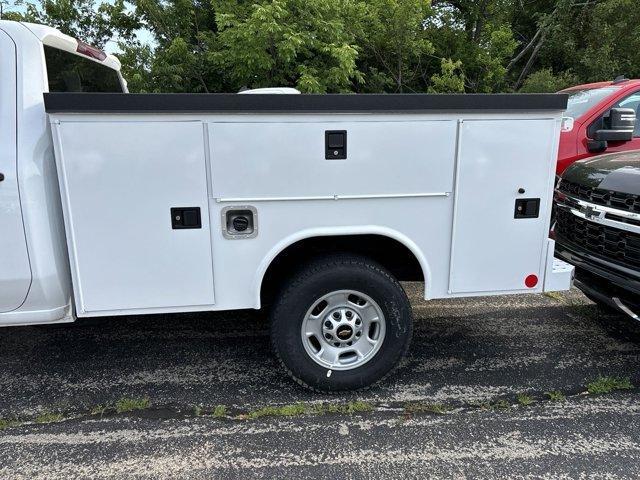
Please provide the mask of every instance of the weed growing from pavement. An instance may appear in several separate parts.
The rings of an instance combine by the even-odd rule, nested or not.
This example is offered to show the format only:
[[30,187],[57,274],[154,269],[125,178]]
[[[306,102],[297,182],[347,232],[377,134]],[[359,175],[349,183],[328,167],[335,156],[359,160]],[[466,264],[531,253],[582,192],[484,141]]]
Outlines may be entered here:
[[17,426],[21,424],[23,423],[17,420],[12,420],[1,418],[0,419],[0,431],[1,431],[8,428]]
[[44,412],[42,413],[36,417],[35,422],[41,424],[58,422],[62,420],[63,419],[63,415],[59,413],[48,412]]
[[[226,405],[216,405],[211,411],[199,405],[193,407],[194,416],[208,416],[212,418],[234,418],[240,420],[251,420],[266,417],[291,417],[305,415],[344,414],[349,415],[374,411],[375,407],[372,403],[363,401],[355,401],[346,403],[305,403],[301,402],[282,406],[267,406],[235,416],[229,416],[228,409]],[[114,404],[102,404],[92,407],[86,414],[93,416],[109,413],[123,413],[148,409],[151,405],[149,398],[135,398],[123,397]],[[633,389],[633,385],[628,377],[616,377],[599,375],[596,379],[587,384],[589,394],[605,394],[615,391]],[[432,403],[421,401],[406,402],[402,406],[403,418],[408,419],[413,414],[427,413],[438,414],[446,414],[454,410],[453,406],[440,403]],[[466,403],[466,406],[482,410],[497,411],[509,409],[513,405],[506,399],[496,399],[477,402]],[[63,413],[43,412],[31,421],[42,424],[58,422],[64,419]],[[0,431],[10,428],[19,426],[30,420],[14,418],[0,418]],[[566,395],[558,390],[544,392],[550,402],[566,402]],[[526,406],[536,403],[535,397],[526,393],[518,393],[516,397],[519,405]]]
[[98,415],[103,416],[108,410],[108,406],[100,404],[93,407],[90,412],[91,415]]
[[566,396],[560,391],[557,390],[553,391],[545,392],[545,395],[547,395],[550,401],[555,402],[563,402],[566,400]]
[[491,404],[490,403],[490,408],[494,409],[495,410],[502,410],[510,408],[510,403],[506,400],[502,399],[496,401]]
[[312,404],[298,403],[281,406],[267,406],[238,416],[239,419],[255,419],[264,417],[279,416],[283,416],[287,417],[305,415],[340,414],[351,414],[363,412],[369,412],[374,409],[373,405],[367,402],[357,401],[344,404]]
[[543,294],[547,297],[560,302],[564,301],[564,298],[562,294],[558,292],[550,291],[552,292],[546,292]]
[[532,396],[529,395],[525,393],[521,393],[517,394],[517,400],[520,405],[527,406],[533,404],[535,401]]
[[143,410],[147,408],[151,405],[149,398],[132,398],[124,397],[117,401],[115,405],[116,413],[122,413],[129,412],[137,410]]
[[227,407],[224,405],[217,405],[214,409],[212,414],[214,418],[221,418],[227,415]]
[[374,408],[372,404],[368,402],[359,401],[355,401],[344,404],[327,404],[316,406],[318,413],[330,413],[351,414],[365,412],[371,412]]
[[600,394],[609,393],[613,391],[620,390],[632,389],[633,386],[628,377],[615,377],[599,375],[596,379],[588,384],[587,389],[590,394]]

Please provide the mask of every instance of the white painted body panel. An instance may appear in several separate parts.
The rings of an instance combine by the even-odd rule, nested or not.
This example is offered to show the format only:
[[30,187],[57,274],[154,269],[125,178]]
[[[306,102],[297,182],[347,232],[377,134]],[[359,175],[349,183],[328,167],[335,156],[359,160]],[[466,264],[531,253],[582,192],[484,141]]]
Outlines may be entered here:
[[[54,126],[54,136],[65,148],[59,148],[59,176],[64,193],[63,204],[67,212],[67,231],[78,315],[105,311],[176,307],[207,307],[213,304],[213,279],[211,249],[211,236],[208,224],[208,203],[203,124],[199,122],[69,122]],[[204,221],[201,229],[171,230],[170,207],[200,207]],[[105,138],[118,139],[118,144],[129,148],[111,149],[105,154]],[[101,140],[94,136],[100,130]]]
[[566,285],[571,285],[574,280],[575,268],[568,263],[554,257],[555,241],[551,239],[547,239],[545,276],[544,281],[544,291],[547,292],[566,290]]
[[2,77],[0,84],[0,95],[2,99],[0,103],[0,173],[4,174],[4,179],[0,184],[0,268],[0,312],[8,312],[16,309],[25,301],[31,281],[31,271],[27,252],[18,185],[17,164],[16,91],[15,71],[16,55],[15,46],[11,38],[0,30],[0,70]]
[[[551,210],[551,189],[554,163],[548,160],[557,156],[556,137],[560,127],[557,122],[543,119],[501,120],[466,120],[460,124],[459,153],[454,215],[450,293],[480,293],[495,290],[529,290],[524,283],[524,278],[529,275],[544,276],[547,229],[549,218],[545,213]],[[540,198],[540,215],[536,218],[514,218],[516,198]],[[517,193],[520,188],[526,191],[522,194]],[[541,281],[536,288],[543,288]]]
[[[331,119],[319,118],[314,121],[302,121],[292,117],[286,122],[263,120],[222,123],[212,122],[209,127],[215,198],[261,198],[298,197],[395,195],[432,193],[441,194],[452,191],[455,148],[456,122],[451,120],[400,121],[391,116],[373,115],[365,120],[351,121],[345,116]],[[324,130],[346,130],[348,134],[348,160],[325,160]]]
[[[209,135],[196,143],[202,150],[202,166],[208,167],[208,197],[215,304],[190,309],[223,310],[260,307],[260,291],[263,275],[276,255],[296,241],[317,236],[378,234],[397,239],[411,250],[421,264],[425,278],[425,298],[435,298],[543,291],[547,263],[546,230],[558,137],[560,114],[486,114],[266,115],[161,115],[51,114],[56,125],[58,156],[63,168],[89,162],[83,169],[92,172],[91,164],[120,166],[114,170],[98,168],[95,178],[85,177],[83,183],[105,182],[118,191],[125,189],[126,170],[118,159],[123,155],[133,159],[140,156],[139,146],[127,149],[127,140],[116,147],[100,141],[106,126],[124,125],[139,142],[150,143],[149,129],[155,128],[169,147],[157,153],[157,162],[185,167],[184,152],[196,148],[167,126],[180,122],[197,122]],[[250,205],[258,209],[259,229],[256,239],[228,240],[222,236],[221,209],[234,205]],[[120,291],[106,292],[104,310],[85,312],[78,302],[86,288],[82,282],[74,284],[78,314],[105,315],[143,312],[184,311],[187,307],[143,304],[128,309],[113,301],[110,310],[106,302]],[[324,131],[333,128],[348,131],[348,160],[324,160]],[[514,203],[520,186],[527,188],[527,196],[544,198],[539,219],[514,220]],[[456,225],[465,235],[453,239],[456,172],[461,180],[482,174],[477,165],[483,161],[495,177],[487,176],[465,186],[457,200],[461,218],[470,217]],[[504,261],[484,273],[485,262],[468,263],[473,244],[484,257]],[[61,133],[70,128],[82,133],[83,145],[92,144],[91,157],[74,141],[67,141]],[[472,273],[472,281],[486,277],[481,289],[472,283],[451,289],[450,278],[464,278],[465,271]],[[108,229],[88,213],[82,220],[80,229]],[[169,206],[180,206],[179,189],[171,190],[171,205],[163,205],[166,225],[169,229]],[[96,264],[79,262],[73,277],[86,278],[83,269],[93,270]],[[541,280],[535,288],[527,289],[523,281],[528,274],[537,274]],[[469,148],[466,167],[462,167],[457,146]],[[491,212],[481,219],[473,216],[478,204]],[[491,231],[499,227],[506,238],[498,242]],[[499,196],[480,194],[485,188],[499,190]],[[452,243],[461,253],[451,262]],[[71,250],[72,265],[82,255]],[[86,205],[91,199],[76,198],[77,205]],[[466,122],[482,127],[464,131]],[[156,240],[149,234],[148,245],[152,251]],[[500,156],[487,155],[493,146]],[[164,286],[159,279],[155,286],[161,292]],[[183,278],[184,273],[176,269],[175,278]],[[508,240],[516,235],[524,244]],[[181,231],[169,231],[177,240]],[[129,255],[130,262],[135,265],[136,255]],[[66,228],[75,231],[74,220]],[[145,196],[143,187],[137,195]]]

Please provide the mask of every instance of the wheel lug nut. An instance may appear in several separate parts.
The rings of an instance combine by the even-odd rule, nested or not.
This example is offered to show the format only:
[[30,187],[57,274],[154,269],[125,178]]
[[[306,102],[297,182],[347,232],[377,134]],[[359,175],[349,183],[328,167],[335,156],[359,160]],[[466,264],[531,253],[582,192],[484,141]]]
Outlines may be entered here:
[[360,319],[356,319],[355,323],[356,325],[360,325],[361,324],[361,320]]
[[350,319],[352,316],[353,315],[351,311],[347,311],[346,314],[346,318]]
[[337,311],[333,313],[333,318],[335,319],[339,319],[340,317],[340,313]]
[[359,331],[357,333],[356,331],[356,336],[358,339],[361,335],[361,332]]
[[328,328],[332,328],[332,323],[330,321],[326,321],[325,323],[325,327]]
[[329,334],[327,333],[326,332],[325,337],[327,340],[331,340],[332,338],[333,337]]

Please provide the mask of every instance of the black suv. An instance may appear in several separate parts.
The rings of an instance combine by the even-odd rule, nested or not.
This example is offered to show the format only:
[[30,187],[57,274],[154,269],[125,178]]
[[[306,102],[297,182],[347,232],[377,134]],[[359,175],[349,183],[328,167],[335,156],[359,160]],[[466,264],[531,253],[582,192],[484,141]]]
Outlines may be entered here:
[[557,186],[555,194],[555,224],[553,229],[556,240],[556,255],[576,267],[576,285],[591,299],[597,303],[607,305],[625,313],[638,320],[640,312],[640,150],[603,155],[575,163],[565,170]]

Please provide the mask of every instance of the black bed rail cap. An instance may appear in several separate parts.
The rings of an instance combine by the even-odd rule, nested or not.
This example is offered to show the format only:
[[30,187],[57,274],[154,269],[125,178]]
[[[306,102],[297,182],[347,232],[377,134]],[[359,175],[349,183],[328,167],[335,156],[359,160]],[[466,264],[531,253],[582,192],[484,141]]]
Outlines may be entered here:
[[406,113],[461,111],[519,111],[566,110],[567,94],[299,94],[136,94],[114,93],[44,93],[46,112],[53,113],[214,113]]

